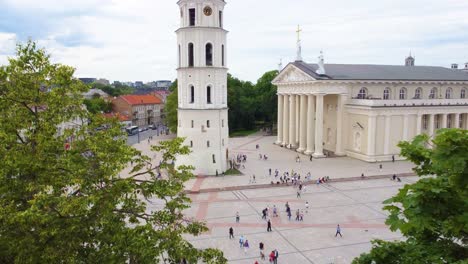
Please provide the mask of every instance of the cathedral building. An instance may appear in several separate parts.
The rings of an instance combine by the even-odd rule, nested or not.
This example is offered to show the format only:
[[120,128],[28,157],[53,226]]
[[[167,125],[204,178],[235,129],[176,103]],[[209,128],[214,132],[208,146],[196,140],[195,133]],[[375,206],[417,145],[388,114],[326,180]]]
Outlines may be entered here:
[[326,157],[327,155],[351,157],[370,162],[391,160],[393,156],[398,159],[400,151],[397,145],[401,140],[411,140],[414,136],[423,133],[433,136],[437,129],[446,128],[457,128],[468,129],[468,72],[441,67],[425,66],[416,66],[414,57],[409,56],[403,65],[373,65],[325,64],[323,55],[320,56],[317,64],[310,64],[303,61],[300,55],[300,42],[298,38],[298,53],[297,60],[287,65],[272,82],[278,87],[278,133],[276,144],[318,158]]
[[228,143],[227,75],[227,64],[226,55],[227,51],[226,40],[227,31],[223,28],[223,11],[226,4],[224,0],[179,0],[178,4],[180,8],[180,28],[176,31],[177,35],[178,69],[177,68],[178,82],[178,137],[185,138],[185,144],[189,146],[193,152],[189,155],[179,157],[176,165],[191,165],[195,167],[194,174],[209,175],[223,174],[227,169]]

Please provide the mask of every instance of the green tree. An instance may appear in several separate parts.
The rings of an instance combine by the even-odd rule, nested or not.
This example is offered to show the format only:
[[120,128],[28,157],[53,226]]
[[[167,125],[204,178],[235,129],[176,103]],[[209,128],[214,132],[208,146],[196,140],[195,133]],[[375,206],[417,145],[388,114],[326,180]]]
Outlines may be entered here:
[[177,113],[178,105],[178,91],[177,87],[178,83],[176,79],[172,84],[169,90],[171,93],[166,99],[165,111],[166,113],[166,121],[169,128],[173,133],[177,133],[178,121],[178,111]]
[[278,70],[267,72],[259,79],[255,85],[255,89],[257,94],[257,98],[256,103],[258,106],[256,118],[257,121],[262,121],[266,124],[271,125],[276,122],[277,118],[277,87],[271,83],[278,74]]
[[92,86],[91,87],[95,89],[99,89],[105,92],[111,96],[113,97],[117,97],[122,95],[133,94],[135,91],[135,89],[126,85],[125,85],[118,83],[114,86],[106,85],[99,83],[94,83],[90,85]]
[[89,111],[94,114],[100,113],[105,112],[103,113],[108,113],[112,111],[112,104],[103,99],[99,97],[94,97],[91,99],[84,99],[84,103],[86,106],[88,111]]
[[[50,63],[49,55],[30,41],[25,45],[18,45],[17,57],[9,59],[9,65],[0,67],[0,175],[0,263],[179,263],[184,258],[190,263],[201,261],[208,263],[227,263],[220,251],[212,249],[198,250],[184,239],[184,234],[197,235],[207,230],[205,224],[185,217],[182,212],[189,207],[190,199],[183,193],[184,183],[193,176],[190,167],[181,166],[176,171],[170,164],[177,156],[190,153],[180,138],[153,146],[153,150],[163,153],[161,167],[154,166],[150,159],[128,145],[116,119],[110,120],[90,113],[81,107],[83,101],[82,94],[89,88],[73,77],[74,69],[67,66]],[[75,119],[75,125],[59,134],[58,125]],[[135,166],[128,174],[120,178],[120,172],[131,163]],[[161,179],[157,177],[158,170],[166,176]],[[106,124],[107,130],[97,130]],[[156,200],[155,206],[148,204]]]
[[418,136],[411,142],[403,142],[398,145],[402,148],[401,154],[416,164],[415,171],[421,178],[418,182],[404,186],[396,196],[384,202],[387,206],[383,208],[391,213],[386,222],[393,231],[399,230],[405,236],[405,241],[399,242],[389,242],[378,240],[373,242],[373,248],[370,253],[363,254],[352,262],[356,264],[387,263],[425,263],[429,264],[438,263],[467,263],[468,255],[467,239],[468,225],[468,131],[460,129],[442,129],[432,142],[427,134]]

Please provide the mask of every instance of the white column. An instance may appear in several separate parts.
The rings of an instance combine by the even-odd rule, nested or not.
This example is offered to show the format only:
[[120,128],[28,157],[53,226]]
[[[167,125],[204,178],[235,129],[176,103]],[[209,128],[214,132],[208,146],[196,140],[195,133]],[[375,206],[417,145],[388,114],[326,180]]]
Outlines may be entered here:
[[[385,127],[384,146],[384,154],[386,155],[390,154],[389,147],[390,149],[391,127],[391,117],[390,115],[386,115],[385,118]],[[375,144],[375,129],[374,131],[374,146]],[[375,147],[374,148],[375,150]]]
[[284,95],[283,98],[283,140],[282,144],[283,146],[287,146],[289,143],[289,95]]
[[296,111],[295,100],[296,95],[290,95],[289,97],[290,101],[289,108],[289,143],[291,148],[295,148],[295,144],[296,126],[296,119],[295,115]]
[[403,140],[406,141],[408,140],[409,130],[408,128],[409,124],[408,126],[409,120],[409,115],[405,114],[403,117]]
[[323,110],[324,98],[324,94],[317,94],[316,97],[316,112],[315,133],[315,151],[313,155],[315,158],[319,158],[324,157],[323,150]]
[[468,113],[465,113],[463,114],[464,118],[464,123],[463,121],[464,125],[463,123],[464,129],[468,129]]
[[277,123],[277,139],[276,144],[280,145],[282,143],[283,139],[283,96],[278,94],[278,104]]
[[416,129],[416,135],[420,135],[422,131],[422,114],[418,114],[417,116]]
[[303,152],[306,150],[307,130],[307,96],[305,95],[301,95],[300,98],[301,98],[300,107],[300,129],[299,144],[299,148],[296,150],[299,152]]
[[376,116],[369,116],[368,119],[368,128],[367,135],[368,139],[367,144],[367,155],[369,156],[373,156],[375,155],[375,151],[376,133]]
[[447,128],[447,114],[442,114],[442,123],[440,127],[441,128]]
[[460,119],[460,115],[459,113],[455,113],[454,116],[453,122],[454,122],[452,127],[455,128],[461,128],[459,127]]
[[314,138],[315,132],[315,100],[314,95],[308,95],[308,101],[307,108],[308,106],[307,115],[307,145],[306,149],[305,154],[309,155],[313,154],[314,150],[314,142],[315,136]]
[[429,114],[429,121],[428,130],[428,134],[431,138],[434,134],[434,126],[435,128],[434,119],[435,118],[434,114]]
[[341,156],[345,155],[343,147],[343,126],[344,110],[344,106],[347,99],[347,94],[342,94],[338,95],[338,99],[337,120],[337,124],[336,128],[337,133],[336,137],[336,146],[335,155]]
[[295,144],[293,144],[297,147],[299,145],[300,129],[300,95],[296,95],[295,97],[296,111],[296,116],[295,114],[296,120],[296,125],[295,129],[296,131],[295,140]]

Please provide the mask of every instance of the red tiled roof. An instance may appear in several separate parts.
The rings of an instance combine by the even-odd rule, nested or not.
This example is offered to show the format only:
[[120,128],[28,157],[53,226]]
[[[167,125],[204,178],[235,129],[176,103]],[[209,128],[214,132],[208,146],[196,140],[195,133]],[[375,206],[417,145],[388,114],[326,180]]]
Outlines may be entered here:
[[125,96],[121,96],[121,98],[131,105],[138,105],[157,104],[162,104],[162,100],[153,95],[123,95]]
[[130,117],[129,116],[118,113],[104,113],[103,116],[107,118],[113,118],[117,117],[120,122],[127,121],[131,121]]

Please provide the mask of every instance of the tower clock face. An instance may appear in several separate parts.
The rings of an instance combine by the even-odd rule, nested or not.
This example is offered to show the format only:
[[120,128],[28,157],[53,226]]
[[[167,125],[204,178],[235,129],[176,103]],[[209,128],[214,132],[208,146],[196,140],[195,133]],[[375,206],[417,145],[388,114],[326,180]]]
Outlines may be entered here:
[[211,16],[212,12],[212,11],[211,7],[207,6],[206,6],[203,11],[205,12],[203,13],[207,16]]

